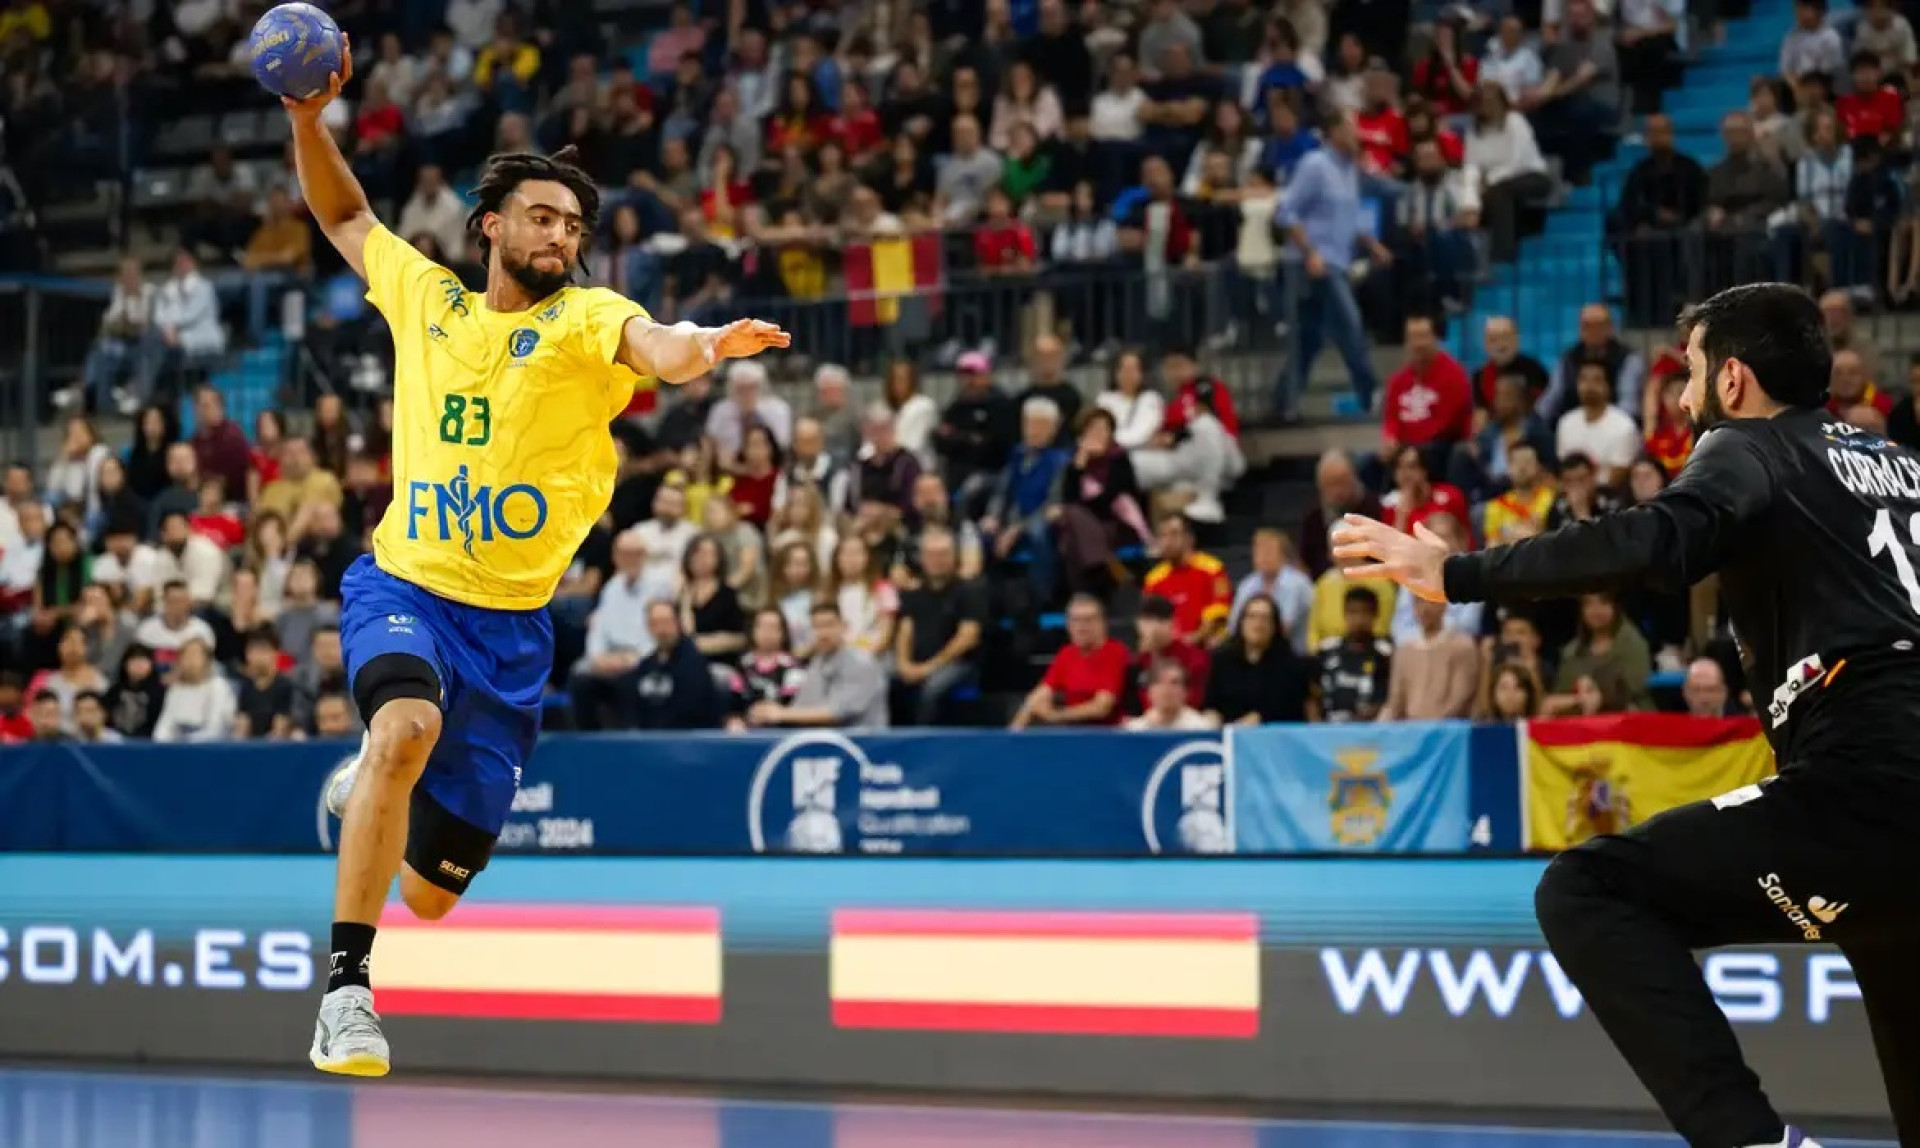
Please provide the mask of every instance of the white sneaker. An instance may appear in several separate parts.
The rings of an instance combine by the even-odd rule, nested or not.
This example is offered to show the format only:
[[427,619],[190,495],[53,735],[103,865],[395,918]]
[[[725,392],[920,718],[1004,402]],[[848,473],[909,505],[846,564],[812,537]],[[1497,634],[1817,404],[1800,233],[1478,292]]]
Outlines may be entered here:
[[367,751],[370,734],[363,734],[360,752],[333,772],[327,780],[324,791],[326,808],[337,818],[344,818],[344,813],[356,779],[359,766]]
[[113,395],[115,404],[121,414],[130,417],[136,415],[141,409],[143,404],[140,399],[123,388],[114,388]]
[[309,1059],[316,1068],[329,1073],[362,1077],[385,1076],[390,1069],[390,1050],[373,1007],[373,995],[370,989],[358,986],[346,986],[325,994],[322,999]]
[[53,392],[49,397],[52,406],[57,410],[64,412],[74,407],[81,397],[81,389],[77,385],[62,388]]

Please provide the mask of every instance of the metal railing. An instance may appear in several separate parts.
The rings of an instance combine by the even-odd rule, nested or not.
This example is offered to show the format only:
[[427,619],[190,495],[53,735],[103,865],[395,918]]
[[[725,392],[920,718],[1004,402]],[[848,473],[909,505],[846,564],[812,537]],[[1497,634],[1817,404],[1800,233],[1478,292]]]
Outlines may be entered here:
[[[1083,381],[1095,387],[1121,347],[1138,347],[1152,355],[1175,345],[1199,352],[1205,368],[1228,383],[1243,413],[1256,418],[1274,408],[1300,323],[1305,279],[1297,262],[1285,257],[1273,268],[1244,269],[1231,260],[1148,271],[1137,259],[1043,265],[1029,272],[991,274],[952,266],[934,280],[890,291],[847,291],[838,275],[821,278],[817,294],[780,293],[780,280],[763,274],[690,310],[651,298],[662,317],[717,321],[747,315],[772,319],[794,332],[794,354],[776,366],[776,378],[802,380],[813,365],[830,362],[849,366],[877,394],[877,377],[893,358],[910,358],[925,370],[936,398],[945,390],[942,374],[964,350],[987,350],[999,371],[1017,370],[1035,335],[1049,331],[1068,343]],[[1489,266],[1472,243],[1461,246],[1456,267],[1439,267],[1431,250],[1395,243],[1396,263],[1354,284],[1372,349],[1397,342],[1402,316],[1420,310],[1455,319],[1496,314],[1514,317],[1541,357],[1556,356],[1576,338],[1579,309],[1596,301],[1614,305],[1628,337],[1651,351],[1671,342],[1671,322],[1679,308],[1733,283],[1779,277],[1852,291],[1861,328],[1887,353],[1915,342],[1887,287],[1892,228],[1861,235],[1844,227],[1694,227],[1616,234],[1605,240],[1548,234],[1530,240],[1521,266]],[[0,346],[19,349],[0,364],[0,445],[10,457],[35,458],[52,390],[79,381],[109,292],[106,282],[35,277],[0,281]],[[1458,355],[1471,365],[1482,359],[1478,324],[1453,321],[1447,337]],[[226,293],[235,332],[245,330],[246,291]],[[254,406],[280,401],[279,385]],[[1904,232],[1899,257],[1909,257]]]

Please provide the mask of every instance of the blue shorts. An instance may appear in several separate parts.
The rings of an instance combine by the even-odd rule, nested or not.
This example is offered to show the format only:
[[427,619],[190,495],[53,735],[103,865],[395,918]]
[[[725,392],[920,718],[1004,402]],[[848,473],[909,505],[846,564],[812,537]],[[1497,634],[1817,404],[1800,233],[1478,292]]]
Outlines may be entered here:
[[441,690],[442,730],[415,791],[432,797],[445,811],[497,838],[540,730],[543,697],[553,662],[553,632],[547,610],[505,611],[471,606],[448,600],[381,570],[371,556],[361,556],[349,569],[342,581],[341,645],[350,684],[373,659],[392,654],[412,655],[424,661],[436,675]]

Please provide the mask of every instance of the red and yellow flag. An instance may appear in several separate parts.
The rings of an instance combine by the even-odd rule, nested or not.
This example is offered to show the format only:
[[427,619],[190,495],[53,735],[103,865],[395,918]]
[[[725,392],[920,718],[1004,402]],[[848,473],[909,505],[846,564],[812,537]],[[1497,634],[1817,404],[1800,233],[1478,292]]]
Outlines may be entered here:
[[939,312],[944,274],[944,254],[942,234],[933,232],[901,237],[890,237],[848,246],[843,252],[843,266],[849,302],[849,324],[858,328],[898,323],[904,313],[916,314],[926,320]]
[[1525,797],[1525,842],[1529,850],[1562,850],[1597,835],[1616,833],[1664,811],[1756,783],[1774,772],[1774,757],[1756,718],[1706,719],[1680,714],[1645,713],[1531,721],[1526,724]]
[[843,910],[834,914],[831,948],[831,990],[834,1020],[838,1027],[1016,1033],[1251,1038],[1258,1035],[1260,999],[1258,920],[1255,914],[1144,914]]
[[722,952],[719,911],[710,907],[672,908],[474,904],[459,907],[443,921],[424,923],[396,904],[383,914],[373,956],[379,1011],[391,1015],[659,1023],[718,1024],[721,1017]]

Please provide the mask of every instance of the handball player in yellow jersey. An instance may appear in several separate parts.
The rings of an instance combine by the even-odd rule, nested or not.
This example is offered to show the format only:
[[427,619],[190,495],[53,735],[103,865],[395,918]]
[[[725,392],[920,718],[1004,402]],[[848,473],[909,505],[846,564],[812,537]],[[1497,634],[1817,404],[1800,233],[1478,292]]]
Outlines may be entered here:
[[784,331],[749,319],[715,329],[657,324],[637,305],[610,290],[570,285],[598,213],[598,189],[569,156],[496,155],[484,171],[470,218],[487,265],[487,291],[480,297],[378,222],[321,116],[353,72],[348,52],[339,70],[325,94],[285,104],[293,122],[298,175],[306,204],[329,240],[368,285],[367,296],[388,321],[394,344],[393,504],[374,534],[373,555],[358,559],[343,581],[342,639],[351,688],[369,730],[359,757],[328,782],[328,802],[342,817],[329,978],[310,1055],[316,1068],[350,1075],[383,1076],[390,1066],[369,979],[375,927],[397,873],[405,903],[425,920],[444,917],[487,863],[537,735],[554,645],[546,606],[576,551],[609,504],[617,466],[609,426],[644,380],[687,381],[726,359],[789,345]]

